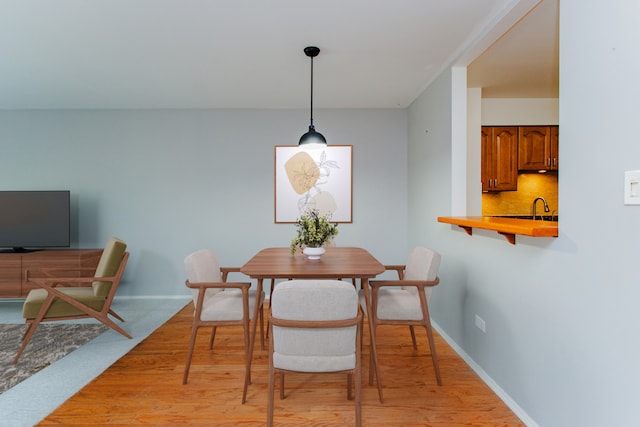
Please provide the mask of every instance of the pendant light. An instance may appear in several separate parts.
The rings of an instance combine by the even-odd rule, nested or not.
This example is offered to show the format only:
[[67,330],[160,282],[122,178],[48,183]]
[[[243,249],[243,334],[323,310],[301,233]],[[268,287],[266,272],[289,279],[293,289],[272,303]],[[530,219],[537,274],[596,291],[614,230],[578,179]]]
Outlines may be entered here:
[[309,131],[300,137],[299,146],[310,144],[327,144],[325,137],[321,134],[315,131],[313,123],[313,58],[319,54],[320,50],[318,47],[311,46],[304,48],[304,52],[311,60],[311,86],[310,119]]

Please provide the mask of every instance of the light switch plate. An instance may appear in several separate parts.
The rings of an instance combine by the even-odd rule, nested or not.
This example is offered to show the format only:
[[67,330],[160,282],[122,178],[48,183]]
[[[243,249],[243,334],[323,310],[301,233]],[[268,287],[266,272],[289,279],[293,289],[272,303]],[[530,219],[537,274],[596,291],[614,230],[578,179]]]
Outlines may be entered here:
[[625,171],[624,188],[624,205],[640,205],[640,170],[633,171]]

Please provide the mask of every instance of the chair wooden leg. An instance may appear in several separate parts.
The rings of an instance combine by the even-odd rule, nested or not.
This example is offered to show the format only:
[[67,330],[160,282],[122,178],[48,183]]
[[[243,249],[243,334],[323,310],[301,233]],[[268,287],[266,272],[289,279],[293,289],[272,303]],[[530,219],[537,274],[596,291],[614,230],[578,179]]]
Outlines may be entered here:
[[217,329],[216,325],[212,327],[212,332],[210,337],[209,346],[209,350],[212,350],[213,348],[215,338]]
[[352,400],[353,399],[352,392],[353,374],[351,373],[350,372],[347,376],[347,398],[348,400]]
[[132,339],[132,336],[123,329],[112,320],[106,314],[104,315],[97,315],[93,317],[95,318],[103,323],[121,334],[130,339]]
[[[269,302],[271,308],[271,299],[274,289],[275,283],[275,279],[273,278],[271,279],[270,288],[270,293]],[[268,339],[269,335],[269,321],[267,318],[267,325],[266,336]],[[263,348],[264,350],[264,345]]]
[[381,375],[379,367],[377,361],[378,360],[377,355],[376,340],[375,336],[377,327],[375,323],[375,319],[368,320],[374,324],[370,324],[370,358],[369,381],[369,385],[373,385],[373,370],[376,376],[379,399],[380,403],[384,403],[383,396]]
[[426,327],[428,340],[430,348],[431,356],[435,372],[438,386],[442,386],[442,381],[440,372],[438,359],[436,351],[435,342],[430,321],[427,321]]
[[428,303],[424,292],[420,292],[419,295],[421,303],[421,307],[423,316],[423,320],[424,326],[426,330],[433,364],[435,372],[438,385],[441,386],[442,382],[440,373],[438,360],[432,328],[430,321],[430,316],[428,307]]
[[19,349],[13,361],[14,366],[17,363],[23,352],[30,340],[40,322],[36,323],[29,323],[24,335],[23,335],[21,347]]
[[271,278],[270,281],[270,297],[269,299],[271,303],[271,299],[274,289],[275,283],[275,279],[273,278]]
[[361,406],[361,386],[360,375],[358,373],[356,376],[355,395],[355,399],[356,421],[356,427],[361,427],[362,423]]
[[374,363],[373,353],[370,350],[369,365],[369,385],[372,386],[373,384],[373,373],[375,368]]
[[243,390],[242,403],[243,405],[246,401],[246,398],[249,384],[251,383],[251,365],[250,330],[250,323],[248,318],[245,314],[244,335],[245,361],[245,377]]
[[125,322],[125,320],[116,313],[113,310],[109,309],[109,314],[110,314],[117,319],[122,322]]
[[269,371],[268,376],[269,376],[268,381],[268,396],[267,419],[267,427],[273,427],[273,415],[274,399],[275,377],[275,373],[272,364],[270,362],[268,370]]
[[265,351],[265,345],[264,326],[264,307],[263,305],[260,309],[260,314],[259,312],[260,318],[260,327],[261,345],[261,349]]
[[191,362],[196,339],[198,326],[194,318],[194,323],[192,328],[192,332],[189,345],[186,363],[185,366],[185,370],[183,376],[183,385],[187,383],[190,367]]
[[13,361],[13,364],[17,364],[20,357],[36,330],[39,325],[42,321],[45,315],[49,309],[55,298],[55,295],[49,292],[46,298],[42,305],[38,314],[35,319],[30,322],[28,328],[23,337],[23,341],[21,346],[18,352]]
[[414,349],[417,350],[417,344],[414,327],[415,326],[411,325],[409,326],[410,330],[411,336]]
[[280,375],[280,398],[281,400],[285,398],[285,391],[284,393],[285,385],[284,376],[285,376],[284,372],[281,372]]
[[[356,427],[361,427],[361,387],[362,383],[361,372],[361,352],[357,350],[356,351],[355,381],[355,400],[356,422]],[[356,337],[356,350],[362,341],[362,329],[363,328],[359,327]]]

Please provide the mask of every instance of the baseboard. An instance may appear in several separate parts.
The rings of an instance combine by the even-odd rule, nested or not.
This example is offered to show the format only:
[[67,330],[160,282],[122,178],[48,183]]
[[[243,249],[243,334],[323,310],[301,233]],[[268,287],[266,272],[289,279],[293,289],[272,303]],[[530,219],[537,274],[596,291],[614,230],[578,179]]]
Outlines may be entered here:
[[147,295],[143,296],[115,296],[114,299],[117,300],[128,300],[145,299],[149,300],[164,299],[176,300],[181,299],[188,300],[192,299],[192,295],[169,295],[171,296],[163,295]]
[[453,349],[496,394],[520,419],[527,427],[540,427],[512,398],[477,364],[453,339],[452,339],[441,329],[437,323],[432,320],[432,326],[440,335]]

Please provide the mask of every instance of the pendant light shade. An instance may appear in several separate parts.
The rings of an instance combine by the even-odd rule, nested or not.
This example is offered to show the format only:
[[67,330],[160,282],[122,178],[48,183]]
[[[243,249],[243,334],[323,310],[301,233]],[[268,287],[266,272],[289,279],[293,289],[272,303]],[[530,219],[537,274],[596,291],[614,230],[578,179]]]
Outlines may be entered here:
[[304,52],[311,60],[311,75],[310,120],[309,131],[302,136],[299,141],[299,146],[310,144],[327,144],[325,137],[321,134],[315,131],[313,123],[313,58],[319,54],[320,50],[318,47],[311,46],[305,48]]

